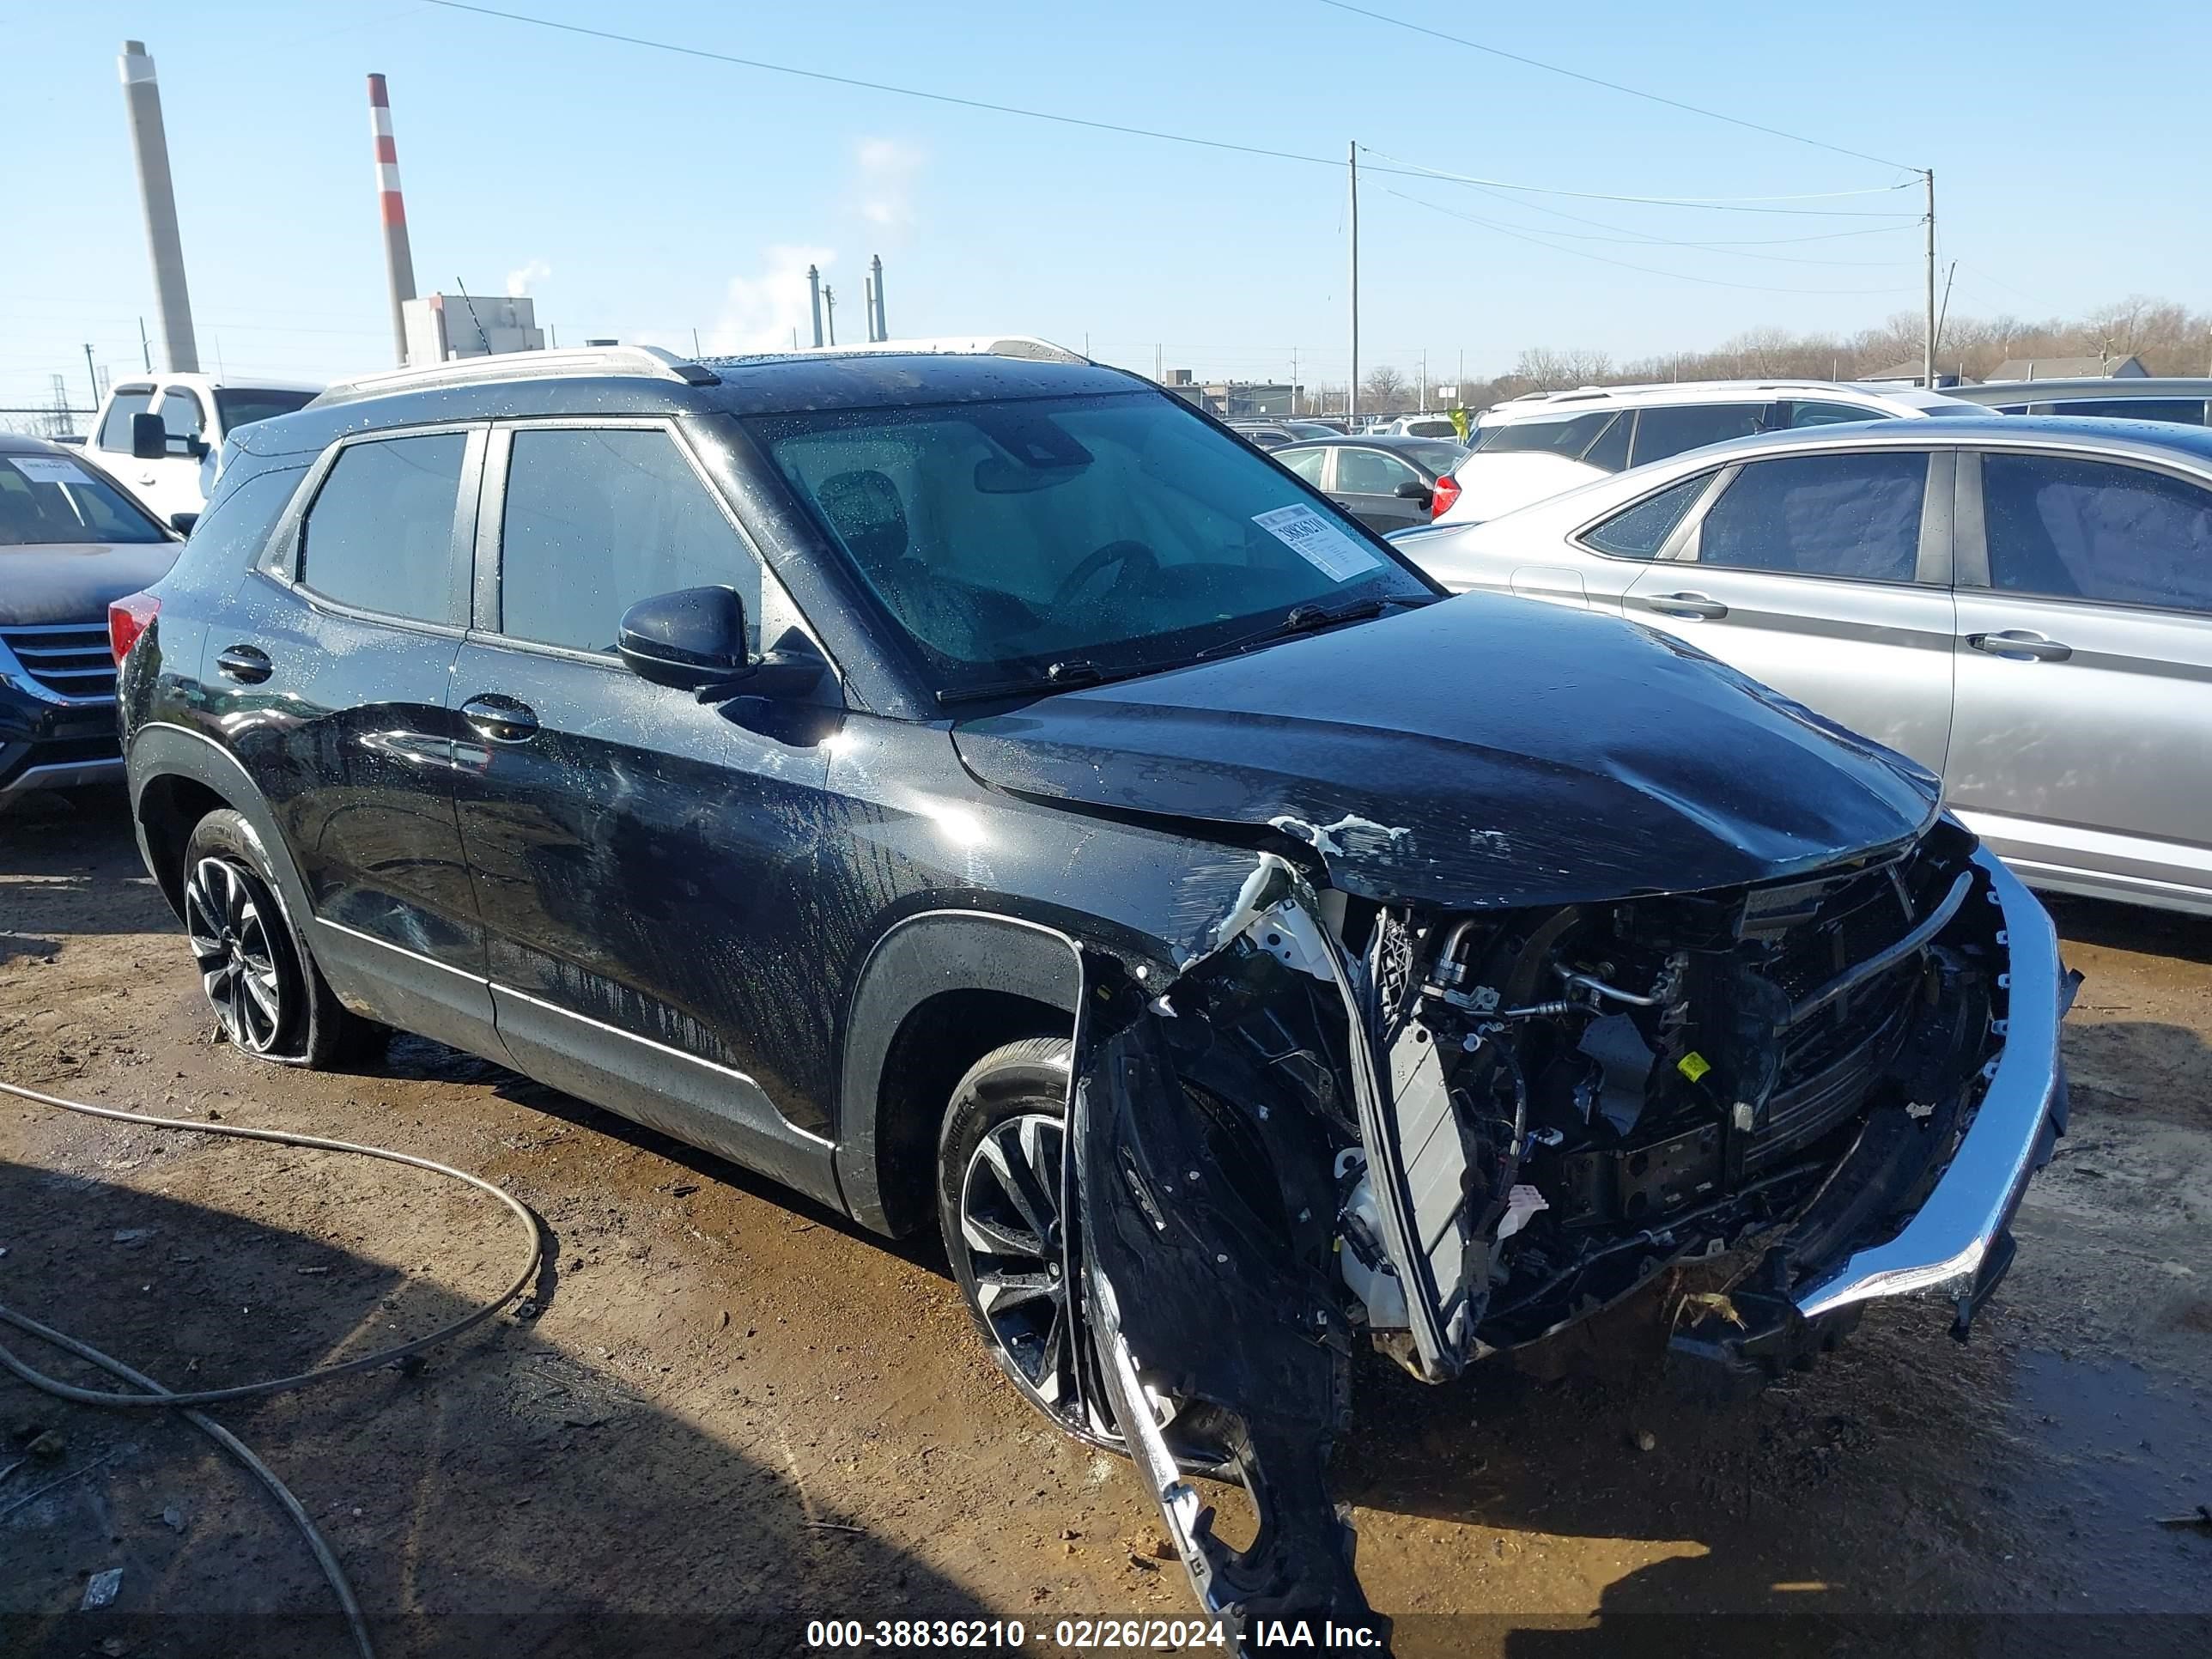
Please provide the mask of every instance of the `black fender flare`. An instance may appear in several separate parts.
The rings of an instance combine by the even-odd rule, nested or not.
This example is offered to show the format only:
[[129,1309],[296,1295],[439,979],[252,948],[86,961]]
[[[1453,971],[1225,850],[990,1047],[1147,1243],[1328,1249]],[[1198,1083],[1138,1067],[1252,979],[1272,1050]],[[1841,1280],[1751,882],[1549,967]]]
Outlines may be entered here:
[[133,825],[142,859],[173,909],[179,900],[166,884],[149,840],[145,797],[149,787],[161,778],[184,778],[205,787],[246,820],[260,844],[290,915],[303,921],[314,914],[290,848],[258,787],[236,757],[209,737],[167,722],[147,722],[132,732],[125,757]]
[[909,1015],[931,997],[950,991],[997,991],[1065,1011],[1072,1031],[1081,1000],[1083,969],[1077,941],[1057,928],[997,913],[941,909],[912,915],[896,924],[874,945],[859,974],[848,1018],[835,1128],[836,1176],[848,1210],[855,1219],[878,1231],[890,1232],[878,1157],[885,1138],[884,1084],[894,1040]]

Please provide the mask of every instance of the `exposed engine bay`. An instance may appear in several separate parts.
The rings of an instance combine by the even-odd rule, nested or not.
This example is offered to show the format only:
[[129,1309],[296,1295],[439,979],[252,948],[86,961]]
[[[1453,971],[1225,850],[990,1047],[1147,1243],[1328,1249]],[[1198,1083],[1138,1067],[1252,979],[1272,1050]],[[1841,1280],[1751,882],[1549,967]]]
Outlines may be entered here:
[[[1327,1492],[1328,1447],[1349,1413],[1351,1354],[1369,1344],[1426,1382],[1449,1381],[1485,1353],[1534,1343],[1648,1287],[1674,1263],[1733,1261],[1727,1289],[1668,1310],[1674,1348],[1743,1373],[1771,1369],[1847,1329],[1857,1302],[1808,1319],[1795,1300],[1850,1254],[1895,1237],[1942,1177],[1990,1080],[2006,1032],[2010,962],[2002,899],[1971,836],[1946,820],[1917,841],[1796,880],[1546,909],[1435,914],[1316,887],[1308,869],[1265,853],[1206,953],[1164,991],[1129,978],[1114,957],[1088,957],[1066,1172],[1067,1273],[1095,1351],[1080,1382],[1094,1418],[1123,1426],[1206,1607],[1237,1623],[1303,1616],[1376,1625],[1352,1570],[1352,1535]],[[1261,1527],[1243,1552],[1215,1538],[1192,1472],[1240,1480],[1252,1494]],[[2010,1257],[2008,1237],[1948,1288],[1960,1333]]]

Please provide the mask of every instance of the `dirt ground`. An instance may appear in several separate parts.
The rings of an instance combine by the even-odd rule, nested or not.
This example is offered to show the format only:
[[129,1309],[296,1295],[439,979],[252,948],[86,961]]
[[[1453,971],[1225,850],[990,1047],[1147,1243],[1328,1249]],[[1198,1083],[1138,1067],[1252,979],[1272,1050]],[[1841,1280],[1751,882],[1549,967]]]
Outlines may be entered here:
[[[177,927],[138,864],[116,799],[39,801],[0,820],[0,1077],[98,1103],[362,1139],[456,1164],[498,1182],[544,1218],[554,1251],[530,1304],[405,1370],[384,1370],[216,1413],[289,1482],[345,1563],[387,1655],[753,1654],[801,1650],[808,1620],[971,1617],[1023,1621],[1034,1654],[1063,1652],[1055,1621],[1090,1614],[1186,1616],[1189,1592],[1127,1468],[1061,1438],[1027,1410],[980,1352],[944,1266],[929,1248],[894,1249],[779,1188],[513,1075],[410,1038],[367,1075],[280,1073],[216,1044]],[[2056,908],[2085,989],[2068,1029],[2075,1132],[2029,1194],[2013,1275],[1965,1347],[1929,1306],[1881,1310],[1834,1360],[1747,1401],[1713,1402],[1656,1366],[1623,1359],[1596,1380],[1540,1381],[1502,1368],[1431,1391],[1374,1362],[1358,1373],[1358,1426],[1335,1461],[1372,1601],[1396,1620],[1398,1651],[1560,1659],[1616,1653],[1964,1654],[2212,1652],[2212,1528],[2169,1524],[2212,1496],[2212,924],[2071,902]],[[513,1219],[454,1183],[382,1164],[106,1124],[0,1099],[0,1300],[185,1389],[307,1368],[429,1330],[498,1288],[514,1270]],[[172,1414],[65,1407],[0,1373],[0,1654],[161,1656],[349,1652],[312,1559],[265,1494]],[[0,1330],[33,1364],[89,1382],[89,1369]],[[112,1607],[79,1611],[92,1574],[123,1570]]]

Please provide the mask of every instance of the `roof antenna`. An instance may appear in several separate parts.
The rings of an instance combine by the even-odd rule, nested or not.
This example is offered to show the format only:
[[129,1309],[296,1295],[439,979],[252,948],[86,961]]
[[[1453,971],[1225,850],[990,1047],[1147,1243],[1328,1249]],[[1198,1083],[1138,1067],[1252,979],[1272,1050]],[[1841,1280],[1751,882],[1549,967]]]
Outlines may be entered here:
[[456,276],[456,286],[469,310],[472,322],[475,325],[485,356],[495,355],[479,315],[461,280]]

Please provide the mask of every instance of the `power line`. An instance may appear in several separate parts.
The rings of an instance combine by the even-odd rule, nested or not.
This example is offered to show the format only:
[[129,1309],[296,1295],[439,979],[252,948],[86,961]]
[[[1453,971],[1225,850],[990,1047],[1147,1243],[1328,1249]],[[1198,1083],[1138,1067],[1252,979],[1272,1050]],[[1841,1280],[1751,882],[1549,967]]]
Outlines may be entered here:
[[1818,259],[1741,251],[1753,246],[1833,240],[1843,237],[1887,234],[1913,228],[1910,222],[1796,237],[1742,240],[1669,238],[1553,208],[1537,202],[1522,200],[1476,185],[1483,193],[1533,212],[1621,234],[1608,237],[1557,229],[1549,233],[1579,241],[1602,241],[1669,246],[1703,251],[1733,252],[1734,257],[1782,263],[1852,268],[1875,268],[1897,262]]
[[1482,188],[1537,193],[1569,198],[1644,205],[1694,208],[1700,210],[1801,216],[1905,218],[1913,216],[1901,210],[1833,210],[1750,205],[1754,203],[1828,199],[1842,197],[1887,194],[1908,186],[1911,181],[1851,191],[1777,197],[1712,198],[1644,196],[1533,186],[1445,171],[1409,162],[1364,145],[1362,150],[1397,165],[1372,170]]
[[[441,8],[587,38],[826,83],[1062,125],[1334,169],[1345,166],[1343,159],[1236,143],[1011,105],[771,62],[684,44],[636,36],[457,0],[427,0]],[[1811,196],[1704,198],[1691,197],[1640,197],[1575,191],[1486,179],[1470,179],[1402,164],[1373,169],[1382,173],[1441,179],[1511,191],[1589,199],[1753,212],[1802,213],[1817,216],[1878,216],[1848,210],[1750,207],[1741,204],[1762,201],[1804,200],[1887,193],[1893,185]]]
[[1632,270],[1695,283],[1740,290],[1802,295],[1882,295],[1910,291],[1903,289],[1812,289],[1738,283],[1641,265],[1555,243],[1536,234],[1461,212],[1393,190],[1386,190],[1386,193],[1435,212],[1462,220],[1540,246]]
[[1920,168],[1743,118],[1546,62],[1338,0],[1320,0],[1320,3],[1335,9],[1615,92],[1792,142],[1881,166],[1918,173]]

